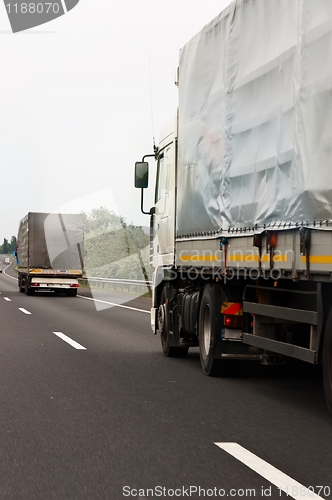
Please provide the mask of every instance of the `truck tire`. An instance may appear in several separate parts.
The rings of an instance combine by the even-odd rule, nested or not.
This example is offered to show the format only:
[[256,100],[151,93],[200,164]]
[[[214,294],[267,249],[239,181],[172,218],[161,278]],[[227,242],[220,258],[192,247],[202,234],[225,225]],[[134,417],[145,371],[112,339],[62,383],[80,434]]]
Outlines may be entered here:
[[77,294],[77,289],[69,289],[71,290],[67,290],[66,293],[67,296],[75,296],[76,298]]
[[323,375],[324,389],[327,406],[332,415],[332,310],[331,308],[328,318],[325,329],[324,337],[323,352]]
[[25,291],[24,286],[22,284],[23,279],[21,275],[19,275],[18,280],[18,285],[19,291],[20,293],[24,293]]
[[220,311],[222,302],[222,297],[223,293],[220,286],[213,284],[207,284],[204,289],[201,301],[199,313],[199,345],[201,365],[204,374],[208,376],[214,376],[220,374],[221,360],[215,358],[216,345],[220,336],[222,325],[222,316]]
[[24,290],[26,295],[31,295],[35,292],[34,291],[32,288],[31,290],[30,281],[28,277],[25,278],[25,283]]
[[158,330],[160,334],[161,339],[161,343],[163,352],[166,357],[173,357],[182,358],[186,357],[188,352],[188,348],[176,347],[170,345],[170,332],[168,318],[168,314],[166,302],[166,290],[167,289],[163,288],[160,304],[158,311]]

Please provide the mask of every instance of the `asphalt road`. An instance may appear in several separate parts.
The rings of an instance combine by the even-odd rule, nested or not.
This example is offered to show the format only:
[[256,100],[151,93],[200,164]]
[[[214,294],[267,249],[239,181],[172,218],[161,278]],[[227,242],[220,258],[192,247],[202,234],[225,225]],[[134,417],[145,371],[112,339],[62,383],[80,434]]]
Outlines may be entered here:
[[[152,335],[149,323],[149,299],[137,298],[128,304],[117,294],[103,293],[103,310],[97,311],[89,291],[81,289],[77,298],[44,294],[27,296],[18,292],[16,280],[2,273],[0,277],[0,342],[0,500],[84,500],[138,498],[332,498],[332,419],[325,406],[320,368],[294,362],[273,371],[257,365],[230,365],[223,377],[211,378],[202,375],[197,348],[185,359],[167,359],[162,355],[159,338]],[[258,472],[214,443],[237,443],[253,454],[251,458],[259,469],[259,458],[273,466],[272,481],[267,464]],[[287,475],[289,484],[299,483],[288,497],[271,483],[281,480],[282,473]],[[124,307],[110,307],[105,303],[120,301]],[[304,486],[314,491],[317,497],[306,495]],[[80,345],[68,343],[69,339]],[[59,337],[59,331],[67,338]]]

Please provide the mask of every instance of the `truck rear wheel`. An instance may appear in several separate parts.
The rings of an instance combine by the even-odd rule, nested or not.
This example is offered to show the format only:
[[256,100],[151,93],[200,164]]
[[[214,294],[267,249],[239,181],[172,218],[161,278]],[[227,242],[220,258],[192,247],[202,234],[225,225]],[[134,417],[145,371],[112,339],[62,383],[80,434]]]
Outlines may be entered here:
[[170,345],[171,341],[168,317],[168,306],[166,303],[166,289],[164,288],[162,292],[160,305],[158,311],[157,318],[158,316],[158,330],[160,334],[162,347],[163,352],[166,357],[179,357],[183,358],[187,356],[188,350],[187,346],[186,348],[172,346]]
[[331,308],[328,318],[326,326],[324,335],[323,356],[323,376],[325,396],[327,405],[330,412],[332,415],[332,310]]
[[34,291],[31,287],[30,285],[30,281],[28,277],[26,275],[24,282],[25,280],[24,290],[26,295],[31,295],[35,292]]
[[24,286],[22,284],[23,279],[21,275],[19,275],[18,280],[18,286],[20,293],[24,293],[25,291]]
[[201,365],[204,375],[213,376],[219,373],[221,366],[221,360],[215,358],[215,354],[217,343],[220,338],[220,334],[222,326],[222,316],[220,312],[222,301],[222,291],[219,285],[209,284],[205,286],[200,306],[199,317],[199,344]]

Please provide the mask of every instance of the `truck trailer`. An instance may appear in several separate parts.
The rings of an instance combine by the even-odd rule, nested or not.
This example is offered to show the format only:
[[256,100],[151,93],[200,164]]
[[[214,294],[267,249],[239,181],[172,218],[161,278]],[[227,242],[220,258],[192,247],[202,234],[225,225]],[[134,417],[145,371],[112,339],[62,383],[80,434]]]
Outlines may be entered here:
[[[320,0],[235,0],[181,49],[176,82],[179,94],[177,114],[162,131],[159,146],[135,164],[135,187],[141,189],[141,211],[150,215],[150,261],[154,269],[151,320],[153,332],[160,335],[163,352],[167,356],[185,357],[190,347],[199,346],[202,369],[206,375],[214,375],[228,359],[258,359],[265,365],[282,363],[290,357],[313,364],[322,363],[324,387],[328,409],[332,413],[332,62],[332,2]],[[149,164],[154,158],[156,163],[155,204],[150,210],[144,211],[144,189],[148,187]]]
[[84,229],[83,216],[79,214],[37,213],[29,212],[20,222],[18,231],[17,244],[18,286],[20,292],[30,295],[37,291],[44,291],[63,292],[69,296],[76,296],[79,285],[78,279],[82,277],[83,271],[83,253]]

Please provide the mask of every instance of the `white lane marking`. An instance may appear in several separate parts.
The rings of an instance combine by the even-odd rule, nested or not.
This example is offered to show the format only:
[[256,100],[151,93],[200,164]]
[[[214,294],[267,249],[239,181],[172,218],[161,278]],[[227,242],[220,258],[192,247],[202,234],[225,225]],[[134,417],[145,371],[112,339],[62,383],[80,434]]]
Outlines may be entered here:
[[86,350],[86,348],[81,345],[67,336],[65,335],[61,332],[52,332],[56,335],[63,340],[68,343],[72,346],[77,349],[81,349]]
[[32,313],[23,308],[18,308],[19,310],[25,314],[32,314]]
[[[273,484],[280,490],[284,491],[289,497],[299,500],[299,491],[302,498],[306,498],[324,500],[324,499],[316,494],[315,493],[285,474],[262,459],[252,453],[237,443],[213,443],[240,461]],[[297,495],[293,496],[292,492],[297,493]]]
[[4,297],[4,300],[9,301],[7,302],[11,301],[11,299],[7,297]]
[[4,274],[8,277],[17,281],[17,277],[13,277],[6,273],[6,270],[4,270],[3,273]]
[[150,314],[150,311],[148,311],[132,307],[118,304],[106,301],[83,296],[79,295],[78,296],[79,298],[83,298],[84,299],[102,303],[107,304],[118,307],[128,309],[135,311],[146,313]]

